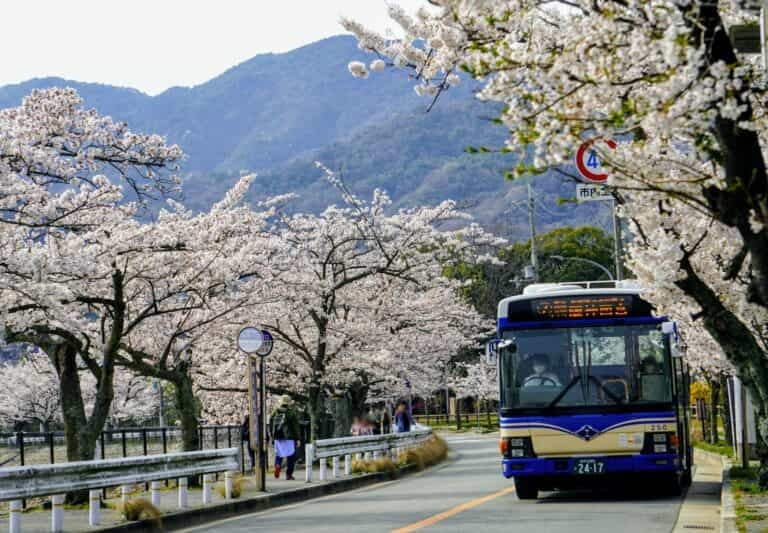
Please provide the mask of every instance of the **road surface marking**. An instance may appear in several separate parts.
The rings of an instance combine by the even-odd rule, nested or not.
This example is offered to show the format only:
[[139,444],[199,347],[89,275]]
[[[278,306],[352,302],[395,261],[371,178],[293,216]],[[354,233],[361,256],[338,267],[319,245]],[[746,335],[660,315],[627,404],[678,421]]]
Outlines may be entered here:
[[409,533],[437,523],[451,517],[481,505],[497,498],[514,492],[514,487],[509,487],[483,497],[468,501],[446,511],[439,513],[413,524],[392,531],[392,533]]

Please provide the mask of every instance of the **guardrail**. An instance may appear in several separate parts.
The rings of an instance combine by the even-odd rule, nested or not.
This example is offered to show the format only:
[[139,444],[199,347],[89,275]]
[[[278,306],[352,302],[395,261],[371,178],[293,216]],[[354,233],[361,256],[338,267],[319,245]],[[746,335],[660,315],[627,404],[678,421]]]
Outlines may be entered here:
[[337,480],[340,476],[340,457],[344,456],[344,474],[348,476],[351,472],[352,454],[356,455],[358,459],[364,457],[377,459],[383,456],[398,455],[403,450],[417,446],[430,439],[433,434],[431,428],[423,428],[404,433],[397,433],[378,435],[338,438],[318,440],[311,444],[307,444],[305,449],[306,473],[306,481],[311,483],[313,474],[311,466],[315,460],[319,460],[319,475],[321,481],[325,481],[327,477],[327,459],[331,457],[333,478]]
[[151,482],[151,500],[154,505],[159,505],[161,480],[178,479],[178,508],[187,507],[187,480],[189,476],[203,475],[203,504],[211,503],[212,473],[225,472],[225,497],[230,500],[232,488],[232,472],[238,470],[238,448],[224,448],[222,449],[103,460],[75,462],[52,465],[35,465],[0,469],[0,501],[10,501],[9,529],[11,533],[21,533],[22,498],[51,496],[52,506],[52,532],[60,532],[63,528],[63,511],[64,493],[89,489],[89,524],[95,526],[100,524],[100,489],[120,486],[123,504],[127,501],[131,485]]

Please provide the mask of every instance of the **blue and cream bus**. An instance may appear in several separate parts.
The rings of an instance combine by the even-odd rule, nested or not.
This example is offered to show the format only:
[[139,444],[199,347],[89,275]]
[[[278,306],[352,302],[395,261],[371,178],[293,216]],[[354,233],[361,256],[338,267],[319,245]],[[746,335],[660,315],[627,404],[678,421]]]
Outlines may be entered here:
[[531,285],[521,295],[503,299],[498,306],[498,336],[488,349],[498,360],[500,395],[500,446],[503,476],[514,479],[519,499],[536,499],[539,491],[608,484],[612,480],[629,481],[630,476],[646,478],[657,487],[677,494],[691,479],[692,456],[689,439],[688,400],[689,378],[685,362],[678,351],[675,324],[654,315],[650,304],[641,298],[641,290],[630,282],[587,282]]

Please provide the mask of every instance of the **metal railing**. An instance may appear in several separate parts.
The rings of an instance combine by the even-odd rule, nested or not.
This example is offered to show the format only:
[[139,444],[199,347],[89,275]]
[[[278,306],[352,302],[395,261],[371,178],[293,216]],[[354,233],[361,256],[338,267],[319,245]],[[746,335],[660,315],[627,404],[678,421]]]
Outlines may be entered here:
[[22,498],[50,496],[52,505],[52,532],[63,531],[64,509],[64,493],[89,489],[89,525],[94,526],[100,525],[100,511],[101,489],[120,486],[123,505],[127,500],[131,485],[151,482],[151,497],[153,505],[159,505],[161,480],[178,479],[178,507],[183,508],[188,507],[187,482],[189,476],[203,475],[203,505],[212,502],[212,473],[225,472],[225,496],[228,501],[232,496],[232,472],[238,469],[238,448],[227,448],[223,449],[124,458],[5,468],[0,469],[0,501],[10,501],[9,529],[11,533],[20,533],[22,522]]
[[344,456],[344,474],[348,476],[352,473],[352,456],[356,455],[358,459],[377,459],[383,456],[392,456],[397,457],[401,451],[420,445],[433,437],[432,428],[424,428],[408,432],[366,436],[348,437],[318,440],[306,446],[305,451],[305,461],[307,466],[305,470],[306,481],[311,483],[313,474],[312,466],[315,460],[319,460],[319,471],[320,481],[325,481],[327,477],[327,459],[331,457],[333,478],[337,480],[340,476],[340,458]]

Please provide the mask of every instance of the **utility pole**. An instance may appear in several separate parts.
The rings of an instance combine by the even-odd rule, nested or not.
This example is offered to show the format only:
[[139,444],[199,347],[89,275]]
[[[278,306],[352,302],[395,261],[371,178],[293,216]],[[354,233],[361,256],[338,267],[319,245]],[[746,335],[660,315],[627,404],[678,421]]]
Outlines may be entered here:
[[529,222],[531,249],[531,266],[533,270],[533,281],[538,283],[539,275],[539,271],[535,240],[536,236],[535,223],[535,201],[532,188],[530,181],[527,185],[528,201]]
[[617,213],[617,203],[614,198],[611,202],[613,223],[614,245],[614,249],[615,269],[616,273],[615,277],[616,281],[620,281],[623,279],[622,268],[622,247],[621,226],[621,222]]

